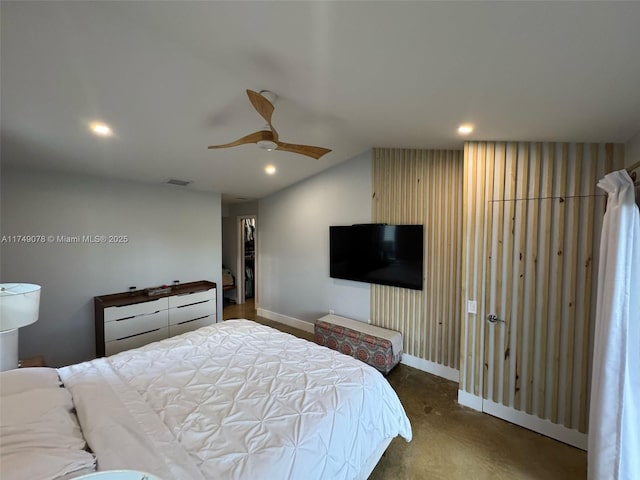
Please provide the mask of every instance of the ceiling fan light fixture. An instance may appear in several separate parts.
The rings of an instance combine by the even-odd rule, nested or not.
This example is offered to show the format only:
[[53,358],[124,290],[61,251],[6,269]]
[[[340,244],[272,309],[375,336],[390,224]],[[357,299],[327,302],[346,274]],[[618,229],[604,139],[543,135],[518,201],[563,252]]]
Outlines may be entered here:
[[271,151],[277,148],[278,144],[270,140],[259,140],[257,143],[258,147],[264,150]]

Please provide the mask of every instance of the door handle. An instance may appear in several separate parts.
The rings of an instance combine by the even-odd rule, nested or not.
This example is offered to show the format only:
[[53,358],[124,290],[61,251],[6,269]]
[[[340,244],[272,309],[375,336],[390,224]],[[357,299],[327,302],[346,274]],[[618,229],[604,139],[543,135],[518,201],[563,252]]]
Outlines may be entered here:
[[486,318],[487,321],[493,324],[500,322],[505,323],[505,320],[498,318],[498,316],[494,314],[488,314]]

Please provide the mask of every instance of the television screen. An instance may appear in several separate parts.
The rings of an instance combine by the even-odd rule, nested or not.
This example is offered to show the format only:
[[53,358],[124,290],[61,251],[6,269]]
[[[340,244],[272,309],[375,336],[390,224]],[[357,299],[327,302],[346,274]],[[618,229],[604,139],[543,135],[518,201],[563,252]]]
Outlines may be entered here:
[[423,286],[423,225],[362,224],[349,226],[330,226],[330,277],[421,290]]

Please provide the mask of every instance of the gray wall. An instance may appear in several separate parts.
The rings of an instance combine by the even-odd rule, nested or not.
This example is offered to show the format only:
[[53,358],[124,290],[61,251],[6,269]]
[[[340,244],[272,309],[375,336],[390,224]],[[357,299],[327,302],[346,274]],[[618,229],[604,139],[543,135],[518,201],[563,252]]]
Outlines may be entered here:
[[640,131],[625,143],[625,164],[628,166],[632,165],[640,161]]
[[237,234],[236,230],[237,228],[235,224],[236,220],[235,216],[222,216],[222,264],[226,267],[230,268],[235,277],[236,273],[237,241]]
[[311,322],[333,309],[336,314],[365,321],[370,318],[370,286],[364,283],[332,279],[329,275],[329,226],[371,222],[371,152],[368,151],[350,160],[259,201],[259,217],[257,225],[258,251],[258,299],[260,308],[282,315]]
[[[184,188],[166,185],[153,186],[58,174],[3,170],[2,177],[0,230],[2,235],[128,235],[129,241],[123,244],[47,243],[42,244],[2,243],[0,250],[1,261],[0,280],[4,282],[28,282],[42,285],[39,322],[19,330],[21,358],[42,354],[49,365],[58,366],[90,359],[95,355],[93,296],[125,291],[132,285],[143,288],[172,282],[175,278],[183,282],[206,279],[221,284],[221,206],[219,194],[195,192]],[[218,314],[221,315],[221,289],[218,289]]]

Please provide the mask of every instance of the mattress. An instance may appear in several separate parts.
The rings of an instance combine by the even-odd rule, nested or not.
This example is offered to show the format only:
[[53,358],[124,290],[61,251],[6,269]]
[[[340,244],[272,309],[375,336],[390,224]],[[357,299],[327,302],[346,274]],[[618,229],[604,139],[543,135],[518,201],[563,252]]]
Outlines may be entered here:
[[247,320],[230,320],[113,356],[59,369],[60,377],[71,393],[87,443],[96,455],[99,470],[125,468],[147,471],[165,480],[208,479],[359,479],[376,450],[398,434],[411,441],[411,426],[397,395],[378,370],[343,354]]

